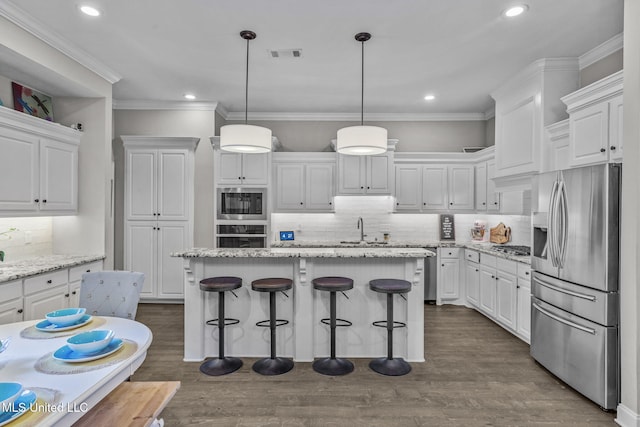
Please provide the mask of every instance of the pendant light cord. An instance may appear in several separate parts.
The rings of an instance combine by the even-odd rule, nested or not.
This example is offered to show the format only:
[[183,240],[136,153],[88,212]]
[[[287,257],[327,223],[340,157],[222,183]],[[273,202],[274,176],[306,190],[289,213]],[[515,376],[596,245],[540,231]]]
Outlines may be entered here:
[[363,121],[364,101],[364,41],[361,41],[361,126],[363,126]]
[[246,61],[246,67],[245,88],[245,126],[248,122],[248,87],[249,59],[249,44],[250,40],[248,37],[246,40],[247,44]]

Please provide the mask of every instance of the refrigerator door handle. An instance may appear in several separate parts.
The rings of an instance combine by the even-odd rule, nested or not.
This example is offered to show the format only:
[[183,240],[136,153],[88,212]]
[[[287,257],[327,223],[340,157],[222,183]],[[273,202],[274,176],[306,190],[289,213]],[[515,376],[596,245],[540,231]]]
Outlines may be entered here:
[[556,205],[555,200],[559,182],[556,180],[553,184],[549,201],[549,204],[547,220],[547,230],[548,234],[547,243],[551,260],[554,267],[558,267],[557,262],[555,247],[556,249],[555,226],[555,209]]
[[582,331],[588,333],[592,335],[596,335],[596,331],[594,329],[586,327],[570,321],[554,314],[544,309],[534,302],[532,305],[532,307],[540,312],[545,315],[555,320],[568,326]]
[[533,279],[534,282],[542,286],[564,294],[587,300],[594,302],[596,301],[596,297],[592,295],[583,294],[564,289],[541,280],[537,277],[534,276]]
[[569,219],[568,214],[568,204],[566,190],[566,185],[564,181],[561,181],[559,187],[558,194],[559,208],[560,214],[559,221],[561,225],[560,228],[559,250],[558,263],[560,268],[563,268],[565,263],[568,237],[568,223]]

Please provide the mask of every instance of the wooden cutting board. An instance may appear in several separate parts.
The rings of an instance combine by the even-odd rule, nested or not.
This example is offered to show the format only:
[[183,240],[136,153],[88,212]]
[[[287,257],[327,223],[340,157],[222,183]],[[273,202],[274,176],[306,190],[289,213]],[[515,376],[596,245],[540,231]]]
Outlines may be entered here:
[[506,226],[501,222],[495,227],[490,229],[490,242],[493,243],[501,244],[509,242],[511,238],[511,228]]

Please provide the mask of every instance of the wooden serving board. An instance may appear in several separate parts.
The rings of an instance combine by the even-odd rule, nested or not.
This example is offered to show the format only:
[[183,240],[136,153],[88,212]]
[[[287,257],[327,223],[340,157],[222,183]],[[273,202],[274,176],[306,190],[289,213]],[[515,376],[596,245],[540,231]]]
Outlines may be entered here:
[[511,238],[511,228],[506,226],[502,223],[500,223],[495,227],[490,229],[490,242],[492,243],[503,244],[509,242]]

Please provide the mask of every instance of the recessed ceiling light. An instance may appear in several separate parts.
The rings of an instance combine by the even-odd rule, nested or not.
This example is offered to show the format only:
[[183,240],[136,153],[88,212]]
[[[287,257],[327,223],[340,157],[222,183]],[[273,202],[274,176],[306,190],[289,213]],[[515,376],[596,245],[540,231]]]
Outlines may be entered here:
[[514,6],[508,9],[503,12],[503,15],[510,18],[518,16],[527,11],[528,7],[527,5],[524,4],[520,5]]
[[100,10],[99,10],[94,7],[87,5],[82,5],[79,7],[80,11],[89,16],[94,17],[100,16],[101,14]]
[[435,99],[435,95],[431,94],[424,96],[424,100],[431,101]]
[[184,95],[184,98],[190,100],[195,100],[196,98],[196,96],[192,94],[188,93]]

